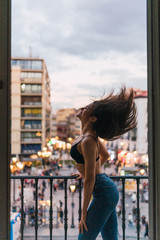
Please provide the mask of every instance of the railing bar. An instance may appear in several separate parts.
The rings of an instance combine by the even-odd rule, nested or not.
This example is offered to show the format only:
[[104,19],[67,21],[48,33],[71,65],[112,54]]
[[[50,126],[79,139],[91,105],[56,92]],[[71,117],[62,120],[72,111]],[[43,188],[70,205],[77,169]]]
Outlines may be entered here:
[[137,227],[137,240],[141,239],[140,238],[140,216],[139,201],[139,182],[140,184],[139,179],[137,179],[137,220],[136,218],[137,222],[136,220],[137,225],[136,223]]
[[82,209],[81,205],[82,206],[81,202],[82,198],[82,181],[80,178],[79,183],[79,219],[78,219],[80,223],[81,217],[81,207]]
[[65,194],[64,199],[65,197],[65,202],[64,217],[64,224],[65,238],[63,239],[67,240],[67,236],[68,222],[68,217],[67,214],[68,214],[67,210],[68,212],[67,207],[67,179],[65,179]]
[[35,189],[36,187],[35,192],[35,240],[39,239],[38,238],[38,179],[35,179]]
[[23,240],[23,236],[24,224],[24,186],[23,188],[24,184],[24,179],[21,179],[21,240]]
[[49,225],[50,229],[50,240],[52,240],[52,236],[53,224],[53,207],[52,203],[53,205],[52,196],[53,183],[53,179],[50,179],[50,227]]
[[[66,180],[71,179],[76,179],[76,177],[74,176],[30,176],[26,175],[28,176],[11,176],[11,179],[37,179],[35,178],[40,179],[68,179]],[[148,179],[148,176],[110,176],[111,179]]]
[[125,223],[125,219],[126,221],[125,214],[125,180],[123,177],[122,182],[122,226],[123,236],[123,240],[125,240],[125,226],[126,228]]

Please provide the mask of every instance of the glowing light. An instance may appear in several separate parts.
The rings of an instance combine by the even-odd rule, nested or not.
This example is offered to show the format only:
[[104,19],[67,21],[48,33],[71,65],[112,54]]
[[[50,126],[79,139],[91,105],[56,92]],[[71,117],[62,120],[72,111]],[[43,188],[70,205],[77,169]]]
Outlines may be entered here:
[[145,169],[140,169],[140,174],[143,175],[144,175],[145,171]]
[[29,157],[32,159],[37,159],[38,156],[35,154],[34,154]]
[[22,170],[24,166],[23,163],[19,162],[17,162],[16,165],[19,169],[20,170]]
[[16,163],[17,159],[17,157],[12,157],[12,162],[15,163]]
[[36,136],[41,136],[42,135],[41,132],[38,131],[36,134]]
[[38,151],[40,152],[37,152],[38,156],[41,157],[42,156],[42,152]]
[[73,139],[70,137],[68,139],[69,142],[72,142]]
[[76,187],[75,185],[70,185],[70,188],[71,192],[74,192]]

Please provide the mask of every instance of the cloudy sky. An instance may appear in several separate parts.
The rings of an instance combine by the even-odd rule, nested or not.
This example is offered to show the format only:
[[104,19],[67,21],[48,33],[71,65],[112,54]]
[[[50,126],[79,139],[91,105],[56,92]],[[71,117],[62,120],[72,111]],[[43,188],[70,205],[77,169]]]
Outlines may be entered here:
[[91,98],[102,96],[105,90],[106,94],[112,88],[118,89],[123,83],[128,87],[138,88],[143,90],[147,90],[146,45],[146,0],[140,0],[76,0],[12,0],[12,56],[17,57],[29,57],[31,47],[32,51],[32,57],[45,58],[51,81],[51,88],[52,92],[51,99],[53,111],[59,108],[68,107],[68,108],[77,107],[89,103]]

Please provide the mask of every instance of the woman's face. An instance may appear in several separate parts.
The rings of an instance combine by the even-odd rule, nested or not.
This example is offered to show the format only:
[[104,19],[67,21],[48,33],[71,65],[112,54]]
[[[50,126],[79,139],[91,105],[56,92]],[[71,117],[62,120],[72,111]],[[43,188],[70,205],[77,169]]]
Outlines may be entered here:
[[78,110],[76,116],[81,120],[88,120],[91,115],[91,113],[93,109],[94,103],[92,103],[88,105],[79,109]]

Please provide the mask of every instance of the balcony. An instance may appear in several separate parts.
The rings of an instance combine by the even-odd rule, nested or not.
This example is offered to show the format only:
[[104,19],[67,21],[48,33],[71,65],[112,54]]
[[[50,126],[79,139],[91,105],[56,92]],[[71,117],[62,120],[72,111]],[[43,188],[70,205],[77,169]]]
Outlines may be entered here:
[[[83,185],[81,179],[77,185],[76,192],[69,193],[69,187],[71,183],[73,184],[75,177],[67,176],[11,176],[12,181],[11,185],[14,189],[12,198],[14,198],[15,184],[15,180],[20,182],[19,189],[21,186],[20,192],[19,205],[18,207],[20,212],[21,220],[20,230],[21,240],[38,239],[59,239],[63,239],[67,240],[77,239],[78,231],[78,223],[81,216],[82,199],[82,195]],[[119,190],[120,198],[120,202],[117,204],[121,204],[122,209],[121,214],[118,218],[119,239],[127,240],[132,239],[138,239],[136,240],[144,239],[141,231],[140,233],[140,226],[142,210],[141,204],[140,202],[141,190],[140,186],[142,181],[147,181],[148,177],[146,176],[115,176],[111,177],[116,183]],[[136,209],[135,224],[134,229],[128,227],[128,223],[126,219],[128,211],[127,198],[125,184],[128,180],[132,180],[136,181],[136,201],[135,199]],[[40,183],[45,179],[48,181],[46,189],[46,193],[48,197],[46,200],[39,199],[39,193]],[[58,217],[59,211],[56,201],[61,200],[63,203],[63,218]],[[27,181],[32,180],[34,196],[34,201],[33,199],[33,195],[29,196],[29,185],[27,185]],[[60,189],[54,192],[53,189],[54,181],[57,180],[61,182]],[[31,221],[31,215],[28,210],[28,202],[32,207],[32,212],[34,216]],[[96,238],[99,240],[102,239],[100,235]]]
[[20,106],[23,108],[28,108],[26,107],[30,108],[33,108],[42,107],[42,103],[40,102],[32,102],[28,103],[22,103],[24,104]]
[[42,78],[22,78],[21,76],[21,83],[30,84],[30,83],[35,84],[40,83],[38,84],[42,84]]
[[26,112],[26,114],[22,112],[21,117],[22,118],[26,118],[28,119],[33,118],[37,118],[35,119],[39,118],[42,118],[42,114],[41,113],[37,114],[28,113],[28,115]]
[[21,124],[21,131],[38,131],[42,129],[42,125],[40,120],[27,120],[23,121],[22,119]]
[[28,144],[32,143],[36,144],[35,143],[39,144],[37,143],[42,143],[42,140],[39,138],[21,138],[21,143],[23,143],[27,144],[28,142]]
[[38,126],[38,123],[37,126],[33,125],[25,125],[24,128],[21,129],[21,132],[29,132],[27,131],[32,132],[42,130],[42,126]]
[[21,96],[42,96],[42,92],[38,91],[40,92],[25,92],[21,93]]

